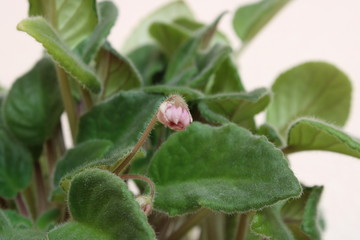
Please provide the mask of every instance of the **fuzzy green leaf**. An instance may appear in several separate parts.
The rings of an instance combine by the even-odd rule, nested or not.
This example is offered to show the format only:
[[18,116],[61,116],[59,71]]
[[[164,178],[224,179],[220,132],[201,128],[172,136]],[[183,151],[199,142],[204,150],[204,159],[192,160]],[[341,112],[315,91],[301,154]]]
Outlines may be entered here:
[[73,148],[67,151],[65,155],[57,163],[57,164],[54,176],[54,184],[56,187],[59,183],[62,177],[88,165],[95,162],[97,160],[101,159],[104,155],[110,148],[113,144],[107,140],[100,140],[92,139],[85,142],[77,145]]
[[157,194],[155,200],[155,208],[166,212],[171,216],[193,212],[202,207],[229,213],[240,212],[263,208],[280,200],[298,196],[301,192],[301,187],[288,166],[283,154],[263,137],[254,136],[247,130],[231,124],[220,127],[213,127],[194,122],[185,131],[176,133],[170,136],[153,157],[149,171],[149,175],[156,185]]
[[[82,172],[75,176],[71,183],[68,200],[70,213],[73,219],[80,228],[79,233],[79,237],[74,239],[82,240],[89,239],[85,229],[87,227],[98,236],[102,238],[89,238],[93,239],[155,239],[155,233],[148,223],[145,215],[124,182],[117,176],[104,170],[96,169],[90,169]],[[52,233],[49,234],[51,239],[60,239],[59,236],[62,232],[69,234],[69,228],[75,229],[70,225],[65,225],[65,229],[59,228],[55,230],[58,238],[52,238]]]
[[84,61],[87,65],[93,58],[102,45],[104,44],[106,39],[109,34],[111,29],[115,23],[118,15],[118,11],[116,6],[113,2],[107,1],[102,2],[98,3],[99,15],[99,22],[95,29],[87,39],[78,46],[77,50]]
[[128,59],[121,55],[114,49],[108,44],[105,44],[103,48],[100,51],[97,60],[97,70],[102,80],[102,89],[101,98],[107,98],[112,95],[115,94],[121,90],[128,90],[140,87],[142,84],[142,80],[140,75],[138,71]]
[[[209,25],[204,27],[199,30],[180,47],[176,52],[170,61],[164,78],[166,82],[170,82],[173,84],[180,83],[180,80],[186,80],[199,72],[193,69],[196,68],[195,63],[197,53],[199,49],[206,49],[209,45],[210,42],[216,31],[217,26],[221,19],[226,13],[222,13],[216,18],[214,22]],[[217,50],[222,47],[213,48]]]
[[360,159],[360,141],[353,138],[342,131],[335,127],[320,121],[309,119],[300,119],[290,126],[288,137],[288,145],[286,149],[288,153],[301,151],[312,150],[321,150],[335,152],[344,154],[352,156]]
[[124,44],[124,49],[129,52],[137,48],[147,44],[152,43],[152,40],[148,32],[151,24],[155,22],[159,22],[168,23],[172,22],[175,18],[183,17],[192,19],[193,15],[191,11],[184,1],[180,0],[175,1],[171,2],[158,9],[146,17],[135,27],[133,31],[130,35],[126,40]]
[[282,9],[290,0],[261,0],[261,1],[244,6],[241,7],[236,10],[233,20],[233,27],[238,37],[245,43],[250,42],[261,29]]
[[236,66],[230,56],[228,56],[220,65],[214,73],[214,78],[208,82],[208,83],[205,89],[206,93],[209,94],[227,93],[232,92],[240,92],[245,90],[242,84],[241,79]]
[[60,210],[56,208],[54,208],[47,211],[43,214],[36,220],[36,225],[38,229],[45,230],[45,231],[51,229],[55,224],[58,220],[60,218],[61,214]]
[[97,93],[100,91],[100,84],[96,76],[90,67],[85,64],[77,55],[75,55],[61,39],[54,29],[48,24],[44,18],[40,17],[34,17],[23,20],[17,26],[17,30],[23,31],[27,33],[31,36],[37,41],[41,43],[48,52],[53,58],[60,66],[80,83],[92,91],[92,92]]
[[98,21],[97,17],[96,0],[84,0],[80,1],[62,0],[29,0],[30,7],[29,10],[29,16],[43,16],[48,22],[52,23],[54,28],[59,32],[59,35],[70,48],[74,48],[76,46],[92,33]]
[[[248,120],[258,113],[262,111],[266,108],[270,101],[270,93],[266,88],[261,88],[250,92],[230,93],[213,95],[200,98],[199,110],[205,118],[213,122],[218,123],[223,123],[227,121],[231,121],[241,125]],[[220,118],[222,120],[219,122]]]
[[285,136],[287,129],[292,122],[301,117],[315,117],[340,126],[344,125],[349,115],[351,95],[351,85],[349,79],[341,70],[330,64],[322,62],[308,62],[295,67],[281,74],[276,80],[272,87],[274,95],[273,100],[269,106],[267,113],[267,122],[277,128],[282,136]]
[[60,116],[63,110],[61,97],[57,82],[55,70],[54,66],[50,59],[44,58],[37,63],[30,71],[18,79],[16,80],[8,94],[3,106],[3,112],[6,125],[16,137],[28,146],[41,146],[47,139],[51,137],[56,127],[60,120]]
[[114,148],[123,149],[132,146],[137,142],[138,138],[149,122],[157,110],[164,97],[157,95],[134,91],[130,91],[128,92],[122,92],[107,101],[101,103],[96,106],[89,112],[83,115],[80,121],[78,136],[77,141],[78,143],[93,139],[101,139],[108,140],[114,143]]
[[318,206],[323,189],[323,187],[316,186],[314,187],[305,187],[301,198],[289,201],[282,207],[281,212],[282,217],[284,221],[297,239],[305,239],[320,240],[324,228],[321,215]]
[[26,187],[30,183],[32,174],[32,157],[29,151],[16,141],[11,138],[6,132],[3,128],[0,128],[0,192],[0,196],[8,198],[14,198],[18,192]]

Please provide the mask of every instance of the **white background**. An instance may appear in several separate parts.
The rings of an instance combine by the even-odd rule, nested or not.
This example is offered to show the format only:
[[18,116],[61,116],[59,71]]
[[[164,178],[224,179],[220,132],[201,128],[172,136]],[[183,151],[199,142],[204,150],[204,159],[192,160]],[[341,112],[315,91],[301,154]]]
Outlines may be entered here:
[[[294,0],[265,28],[247,48],[240,61],[241,75],[247,89],[251,89],[263,86],[269,87],[279,73],[293,66],[308,60],[324,60],[334,64],[347,73],[353,83],[353,101],[351,114],[345,130],[355,136],[360,137],[360,26],[360,2],[356,0]],[[320,152],[307,152],[290,155],[292,167],[297,177],[303,182],[309,185],[326,185],[321,204],[327,223],[327,228],[324,239],[329,240],[360,240],[360,160],[334,153]],[[14,80],[29,69],[36,61],[40,57],[42,49],[39,44],[24,33],[16,31],[16,24],[27,16],[27,0],[5,0],[0,9],[0,85],[8,89]],[[116,0],[115,2],[120,10],[120,15],[116,24],[111,33],[110,40],[113,45],[119,48],[127,35],[137,22],[149,12],[168,1],[164,0]],[[232,15],[236,7],[249,2],[245,0],[187,0],[198,19],[204,22],[210,22],[222,11],[227,10],[231,11],[221,22],[220,27],[230,38],[236,47],[239,43],[232,30],[231,25]]]

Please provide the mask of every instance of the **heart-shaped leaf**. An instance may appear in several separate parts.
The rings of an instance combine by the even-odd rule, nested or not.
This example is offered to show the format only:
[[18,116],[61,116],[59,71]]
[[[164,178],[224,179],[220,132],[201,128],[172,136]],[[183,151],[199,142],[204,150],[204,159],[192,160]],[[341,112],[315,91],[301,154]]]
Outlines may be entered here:
[[202,207],[229,213],[240,212],[263,208],[280,200],[298,196],[301,192],[301,187],[288,166],[283,154],[263,137],[254,136],[247,130],[231,124],[220,127],[213,127],[195,122],[188,127],[186,131],[176,133],[170,136],[153,157],[149,171],[149,175],[156,185],[157,194],[155,200],[155,208],[166,212],[171,216],[193,212]]
[[[107,240],[128,239],[155,239],[155,233],[148,223],[145,215],[124,182],[117,176],[107,171],[98,169],[90,169],[82,172],[75,176],[71,183],[68,200],[70,213],[75,222],[60,227],[49,233],[49,239],[69,239],[86,240],[90,238],[89,232],[96,234],[97,238],[92,237],[89,239],[103,239]],[[71,233],[73,229],[78,236],[77,238],[67,238]],[[75,230],[77,225],[79,229]]]
[[57,82],[54,65],[49,58],[43,58],[27,73],[18,79],[15,82],[9,92],[3,106],[4,119],[7,126],[15,136],[25,144],[29,146],[41,146],[53,133],[55,128],[60,120],[60,116],[63,110],[61,97]]
[[236,10],[233,20],[233,27],[238,37],[242,40],[243,44],[250,42],[261,29],[282,9],[290,0],[261,0],[261,1],[244,6],[241,7]]
[[49,1],[37,0],[29,0],[29,16],[44,16],[53,26],[59,33],[59,35],[70,48],[74,48],[76,46],[92,33],[98,21],[97,16],[96,0],[68,1],[70,0],[53,0]]
[[88,64],[93,58],[102,45],[104,44],[106,39],[109,34],[111,29],[115,23],[118,15],[118,11],[116,5],[112,2],[108,1],[104,1],[99,3],[98,2],[99,18],[99,22],[89,37],[78,46],[77,49],[84,62]]
[[191,11],[184,1],[178,0],[169,3],[158,9],[146,17],[135,27],[133,31],[130,35],[126,40],[124,44],[124,49],[129,52],[139,47],[153,42],[148,32],[150,25],[155,22],[159,22],[168,23],[172,22],[175,18],[183,17],[192,19],[193,15]]
[[79,57],[72,52],[69,48],[61,39],[56,31],[48,24],[44,18],[40,17],[33,17],[24,20],[20,22],[17,26],[17,30],[23,31],[27,33],[31,36],[37,41],[41,43],[48,52],[60,66],[80,83],[95,93],[98,93],[100,90],[100,84],[96,76],[90,67],[85,64]]
[[141,77],[138,71],[128,59],[121,55],[114,49],[109,44],[105,44],[98,54],[97,63],[97,70],[102,80],[102,86],[103,84],[101,95],[102,99],[106,98],[122,90],[128,90],[140,87],[142,83]]
[[288,146],[283,150],[288,153],[301,151],[312,150],[319,150],[330,151],[344,154],[359,158],[360,158],[360,141],[355,139],[333,126],[320,121],[309,119],[300,119],[291,125],[289,130],[287,142]]
[[0,187],[0,195],[7,198],[11,198],[15,197],[18,192],[26,187],[30,183],[32,174],[32,157],[29,151],[11,137],[3,128],[0,128]]
[[101,139],[108,140],[114,143],[114,148],[121,150],[134,145],[137,141],[140,135],[157,110],[164,97],[157,95],[134,91],[127,92],[122,92],[107,101],[103,102],[92,108],[92,110],[81,117],[77,141],[78,143],[87,141],[93,139]]
[[241,125],[248,120],[258,113],[262,111],[266,108],[270,101],[270,93],[266,88],[261,88],[250,92],[230,93],[213,95],[204,97],[199,99],[199,109],[201,113],[204,117],[210,121],[217,123],[224,123],[228,120]]
[[322,62],[308,62],[295,67],[281,74],[276,80],[272,87],[274,95],[273,100],[269,106],[267,114],[267,122],[276,127],[282,136],[286,136],[286,130],[292,122],[301,117],[315,117],[340,126],[344,125],[349,115],[351,95],[351,85],[349,79],[341,70],[330,64]]

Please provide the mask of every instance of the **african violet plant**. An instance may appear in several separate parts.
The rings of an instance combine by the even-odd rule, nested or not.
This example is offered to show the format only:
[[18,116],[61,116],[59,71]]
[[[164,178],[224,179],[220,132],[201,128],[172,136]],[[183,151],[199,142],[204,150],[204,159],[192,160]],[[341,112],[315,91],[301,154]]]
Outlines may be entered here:
[[[119,13],[112,2],[49,0],[29,0],[29,17],[19,23],[17,27],[43,45],[46,53],[31,70],[15,81],[1,103],[0,188],[0,239],[74,239],[78,240],[153,239],[320,239],[323,222],[317,206],[323,190],[322,186],[302,186],[289,167],[287,154],[308,150],[324,150],[360,157],[360,143],[340,130],[349,115],[351,87],[348,77],[333,65],[322,62],[307,62],[284,72],[275,81],[270,90],[262,88],[246,92],[234,60],[261,29],[289,0],[265,0],[239,8],[234,12],[233,27],[242,42],[242,49],[233,52],[225,35],[215,29],[223,14],[209,24],[198,23],[184,1],[172,2],[148,16],[132,33],[120,53],[112,47],[106,39]],[[60,115],[66,113],[74,144],[69,150],[65,148]],[[257,125],[254,116],[266,110],[266,123]],[[129,183],[135,183],[132,188],[141,193],[136,195],[129,190]],[[199,236],[187,234],[196,228]]]

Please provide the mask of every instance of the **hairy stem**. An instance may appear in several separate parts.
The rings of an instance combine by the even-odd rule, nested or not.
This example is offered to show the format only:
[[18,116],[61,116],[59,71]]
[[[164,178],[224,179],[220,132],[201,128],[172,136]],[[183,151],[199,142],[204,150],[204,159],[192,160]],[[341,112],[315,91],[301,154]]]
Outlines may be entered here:
[[25,202],[21,194],[22,193],[18,193],[15,199],[15,200],[18,210],[21,214],[22,215],[28,218],[30,218],[30,214],[27,207]]
[[150,188],[150,194],[152,198],[154,198],[155,192],[155,183],[154,185],[153,181],[146,177],[141,175],[133,174],[125,174],[127,175],[122,175],[121,178],[125,180],[128,179],[136,179],[141,180],[147,182]]
[[203,208],[193,215],[188,219],[187,219],[185,223],[181,226],[174,232],[169,236],[168,240],[176,240],[180,239],[191,229],[198,224],[202,220],[211,213],[211,211],[207,209]]
[[144,132],[138,141],[135,145],[131,152],[125,158],[121,163],[113,172],[114,173],[117,175],[118,175],[128,166],[130,162],[133,158],[141,146],[142,146],[149,135],[151,131],[155,125],[157,121],[157,117],[155,113],[154,115],[150,122],[146,128]]
[[93,100],[91,95],[89,91],[82,86],[79,86],[81,94],[85,104],[86,108],[87,111],[91,109],[92,108],[94,104],[93,105]]
[[248,214],[246,213],[242,213],[244,214],[240,214],[238,228],[237,237],[236,235],[236,240],[245,240],[247,235],[248,225],[249,220],[248,218]]
[[39,161],[35,161],[34,165],[35,177],[36,187],[38,199],[37,197],[37,214],[39,215],[45,211],[47,206],[47,201],[45,184],[44,183],[41,168]]
[[73,141],[74,141],[76,136],[77,130],[77,124],[78,120],[76,114],[75,103],[71,94],[71,91],[67,76],[65,72],[61,67],[57,66],[56,65],[56,70],[59,84],[63,103],[65,110],[65,111],[67,115]]

